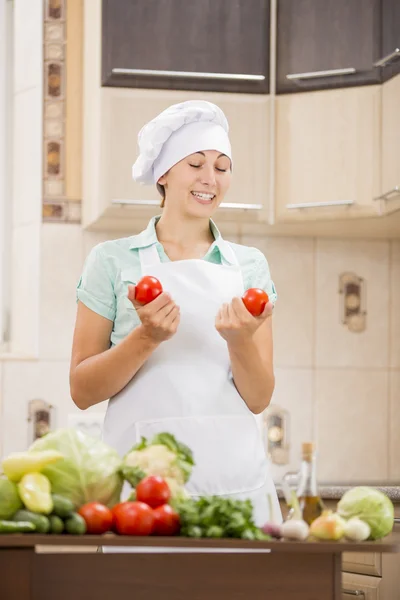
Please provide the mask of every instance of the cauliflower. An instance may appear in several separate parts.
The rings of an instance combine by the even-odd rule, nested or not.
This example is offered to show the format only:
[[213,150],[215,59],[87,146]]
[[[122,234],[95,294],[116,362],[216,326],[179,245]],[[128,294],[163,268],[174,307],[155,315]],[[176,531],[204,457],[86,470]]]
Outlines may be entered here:
[[157,475],[166,479],[170,487],[172,496],[183,494],[183,484],[187,482],[190,476],[194,462],[191,450],[186,446],[175,439],[174,436],[168,433],[161,433],[156,435],[149,444],[145,437],[137,444],[132,449],[123,459],[122,470],[123,477],[134,487],[145,477],[149,475]]

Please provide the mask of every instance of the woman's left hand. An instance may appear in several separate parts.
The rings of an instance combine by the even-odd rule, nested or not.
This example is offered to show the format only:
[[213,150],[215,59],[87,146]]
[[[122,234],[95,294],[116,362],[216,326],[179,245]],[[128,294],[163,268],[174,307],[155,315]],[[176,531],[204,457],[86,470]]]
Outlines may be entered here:
[[215,325],[218,332],[227,342],[245,341],[251,338],[263,322],[272,316],[273,310],[273,306],[272,302],[268,302],[262,314],[258,317],[254,317],[246,308],[241,298],[235,297],[230,304],[223,304],[217,315]]

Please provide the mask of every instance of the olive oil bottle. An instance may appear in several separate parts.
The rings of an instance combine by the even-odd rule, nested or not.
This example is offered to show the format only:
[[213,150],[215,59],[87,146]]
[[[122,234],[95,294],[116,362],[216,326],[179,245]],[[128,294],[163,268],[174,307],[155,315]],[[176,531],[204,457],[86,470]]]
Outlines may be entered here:
[[316,456],[315,445],[309,441],[302,444],[302,459],[299,477],[299,482],[297,490],[297,495],[303,516],[303,520],[310,525],[314,520],[320,516],[325,508],[322,500],[319,495],[318,490],[316,471]]

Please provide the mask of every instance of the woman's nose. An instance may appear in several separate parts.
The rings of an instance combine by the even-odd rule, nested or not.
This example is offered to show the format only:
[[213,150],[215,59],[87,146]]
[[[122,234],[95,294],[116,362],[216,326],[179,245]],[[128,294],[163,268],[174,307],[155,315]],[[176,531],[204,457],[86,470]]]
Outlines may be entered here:
[[202,170],[200,179],[201,183],[210,186],[215,186],[216,182],[216,180],[214,168],[211,164],[203,169]]

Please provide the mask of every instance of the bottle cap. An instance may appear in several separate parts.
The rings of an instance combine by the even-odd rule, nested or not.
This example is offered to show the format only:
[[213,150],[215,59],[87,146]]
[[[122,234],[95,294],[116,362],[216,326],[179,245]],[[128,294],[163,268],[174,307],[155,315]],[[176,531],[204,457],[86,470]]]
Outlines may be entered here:
[[311,460],[313,457],[315,453],[315,443],[311,442],[305,442],[303,443],[302,444],[302,455],[304,460]]

